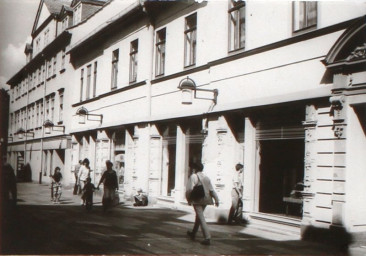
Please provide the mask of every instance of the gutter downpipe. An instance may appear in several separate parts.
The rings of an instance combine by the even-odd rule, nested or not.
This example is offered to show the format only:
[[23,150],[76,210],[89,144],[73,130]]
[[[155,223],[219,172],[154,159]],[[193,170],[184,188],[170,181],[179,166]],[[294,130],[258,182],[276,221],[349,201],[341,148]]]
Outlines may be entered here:
[[[41,137],[41,151],[40,149],[41,155],[41,167],[39,175],[39,184],[42,184],[42,178],[44,165],[43,167],[43,147],[44,127],[43,125],[45,113],[45,103],[46,89],[47,77],[46,79],[48,72],[47,61],[46,56],[44,62],[45,68],[45,73],[43,78],[44,80],[44,91],[42,100],[43,106],[43,116],[40,117],[42,121],[42,128]],[[44,56],[44,54],[41,55]]]
[[24,165],[23,167],[25,171],[26,162],[27,156],[26,158],[27,152],[27,141],[28,123],[28,113],[29,95],[29,75],[27,71],[27,93],[26,110],[26,118],[25,127],[24,144]]
[[151,81],[153,77],[154,67],[153,69],[154,61],[154,54],[155,38],[154,33],[155,27],[152,21],[152,18],[148,12],[148,11],[145,5],[145,1],[141,0],[139,0],[140,4],[141,5],[143,9],[141,10],[146,13],[149,24],[151,27],[152,33],[151,31],[152,36],[151,57],[151,62],[149,74],[149,79],[146,84],[148,87],[148,117],[148,130],[149,134],[148,153],[148,163],[147,161],[148,167],[148,175],[147,188],[147,192],[149,192],[150,184],[150,167],[151,158],[150,160],[151,154],[151,145],[150,147],[151,141],[151,122],[152,102],[151,104],[152,100],[151,85],[152,87]]

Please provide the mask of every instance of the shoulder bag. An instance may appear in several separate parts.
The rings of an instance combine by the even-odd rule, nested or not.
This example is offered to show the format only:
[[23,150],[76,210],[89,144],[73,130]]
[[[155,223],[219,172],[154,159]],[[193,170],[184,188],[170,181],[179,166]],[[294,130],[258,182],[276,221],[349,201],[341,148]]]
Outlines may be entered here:
[[190,200],[191,200],[195,201],[200,199],[204,197],[205,195],[204,188],[202,183],[198,175],[196,174],[200,183],[201,184],[197,184],[193,187],[193,191],[192,189],[190,196]]

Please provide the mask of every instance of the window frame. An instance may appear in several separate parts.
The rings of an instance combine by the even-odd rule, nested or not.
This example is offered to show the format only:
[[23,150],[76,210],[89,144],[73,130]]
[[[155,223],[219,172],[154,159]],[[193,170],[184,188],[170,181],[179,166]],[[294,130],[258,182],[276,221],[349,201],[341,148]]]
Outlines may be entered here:
[[118,80],[118,74],[119,56],[119,49],[116,49],[112,51],[112,60],[111,65],[112,63],[111,80],[111,88],[112,90],[117,88]]
[[[186,17],[185,17],[184,38],[184,68],[196,65],[197,55],[197,13],[193,13]],[[190,25],[188,21],[194,21],[194,24]]]
[[134,83],[137,81],[137,77],[138,59],[138,39],[136,39],[130,42],[130,56],[129,75],[129,83]]
[[80,80],[80,102],[84,101],[83,100],[83,91],[84,75],[84,68],[81,69]]
[[87,75],[86,73],[87,76],[86,81],[87,79],[86,84],[86,95],[85,99],[87,100],[90,99],[90,95],[91,83],[91,77],[92,73],[91,75],[92,64],[88,64],[86,68],[87,72],[86,71]]
[[[231,0],[229,1],[228,16],[228,51],[230,52],[239,51],[245,49],[245,34],[246,6],[245,1],[236,1]],[[234,25],[231,18],[234,13],[236,18],[235,20],[235,24]],[[242,7],[244,13],[243,17],[240,16]],[[242,43],[241,38],[241,31],[243,34],[244,40]],[[243,18],[243,23],[241,23],[241,18]],[[233,36],[233,32],[234,30],[234,34]]]
[[93,73],[94,71],[93,82],[93,97],[96,97],[96,93],[97,79],[97,61],[95,61],[94,64],[94,69]]
[[58,120],[59,119],[58,123],[62,123],[63,121],[63,114],[64,98],[64,92],[65,91],[61,90],[59,92],[59,116]]
[[[317,28],[318,20],[318,6],[317,1],[294,1],[292,4],[292,32],[295,33],[316,29]],[[314,11],[315,15],[313,23],[310,22],[311,18],[309,18],[309,14],[312,10],[309,10],[311,4],[315,4],[314,9]],[[301,24],[300,17],[302,16],[300,12],[303,10],[304,11],[303,18],[304,25],[302,27]],[[304,4],[304,8],[301,8],[300,4]]]
[[159,76],[164,75],[165,71],[165,67],[166,43],[166,28],[163,28],[156,32],[156,41],[155,48],[156,52],[155,67],[155,76]]

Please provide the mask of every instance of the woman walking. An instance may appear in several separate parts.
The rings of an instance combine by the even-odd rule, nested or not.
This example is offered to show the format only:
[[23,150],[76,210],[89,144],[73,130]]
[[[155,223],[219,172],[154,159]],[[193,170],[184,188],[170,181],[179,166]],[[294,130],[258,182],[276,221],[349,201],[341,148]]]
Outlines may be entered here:
[[[191,164],[192,174],[189,178],[186,189],[186,197],[189,205],[193,205],[196,214],[194,226],[192,231],[187,231],[187,234],[193,241],[200,225],[204,238],[201,244],[206,245],[210,245],[211,237],[209,229],[204,216],[204,211],[207,205],[213,205],[213,198],[217,208],[219,205],[219,200],[217,195],[212,185],[210,179],[206,175],[202,173],[203,167],[202,163],[195,163]],[[192,191],[196,185],[202,185],[204,192],[204,196],[200,198],[192,198]]]
[[[82,163],[83,165],[80,167],[78,180],[78,184],[80,184],[81,188],[82,191],[86,183],[87,178],[90,177],[90,172],[91,172],[89,164],[91,164],[90,163],[88,159],[89,158],[85,158]],[[81,205],[85,205],[85,198],[82,197]]]
[[116,188],[117,190],[118,188],[118,181],[116,172],[112,169],[113,164],[111,161],[107,160],[106,162],[106,166],[107,170],[103,173],[101,178],[97,187],[98,190],[101,183],[103,183],[104,187],[102,203],[103,205],[103,210],[105,211],[110,207],[112,206],[115,195]]

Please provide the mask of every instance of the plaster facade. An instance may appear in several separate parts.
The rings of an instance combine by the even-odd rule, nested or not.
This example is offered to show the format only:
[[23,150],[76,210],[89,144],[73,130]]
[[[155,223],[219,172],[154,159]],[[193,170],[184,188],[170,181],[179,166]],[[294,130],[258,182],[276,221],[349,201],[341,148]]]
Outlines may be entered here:
[[[152,202],[182,209],[188,208],[185,198],[185,186],[190,162],[201,161],[204,165],[204,171],[211,179],[221,201],[219,209],[208,208],[207,214],[218,219],[226,216],[231,205],[231,191],[235,164],[241,161],[244,165],[243,213],[246,219],[252,222],[278,223],[304,230],[309,226],[324,228],[343,227],[349,232],[366,232],[365,191],[364,187],[366,163],[363,156],[366,151],[365,113],[366,95],[364,38],[362,34],[365,30],[365,12],[352,4],[323,2],[316,3],[316,24],[296,32],[293,28],[295,3],[289,2],[272,3],[250,2],[234,8],[244,8],[245,45],[230,51],[230,4],[225,1],[211,1],[182,3],[170,2],[109,1],[89,18],[67,30],[72,36],[67,46],[68,70],[68,121],[65,132],[70,138],[66,147],[65,170],[72,177],[71,172],[79,159],[90,158],[94,182],[98,182],[103,171],[105,160],[111,160],[118,171],[123,162],[125,179],[119,188],[123,196],[130,199],[139,187],[148,192]],[[182,92],[177,86],[188,77],[194,81],[198,89],[190,104],[182,104]],[[157,73],[159,46],[163,39],[164,66]],[[188,48],[194,45],[193,64],[186,65]],[[294,198],[290,195],[299,182],[303,188],[300,197]],[[192,34],[197,36],[190,46],[186,41]],[[218,91],[215,99],[214,88]]]

